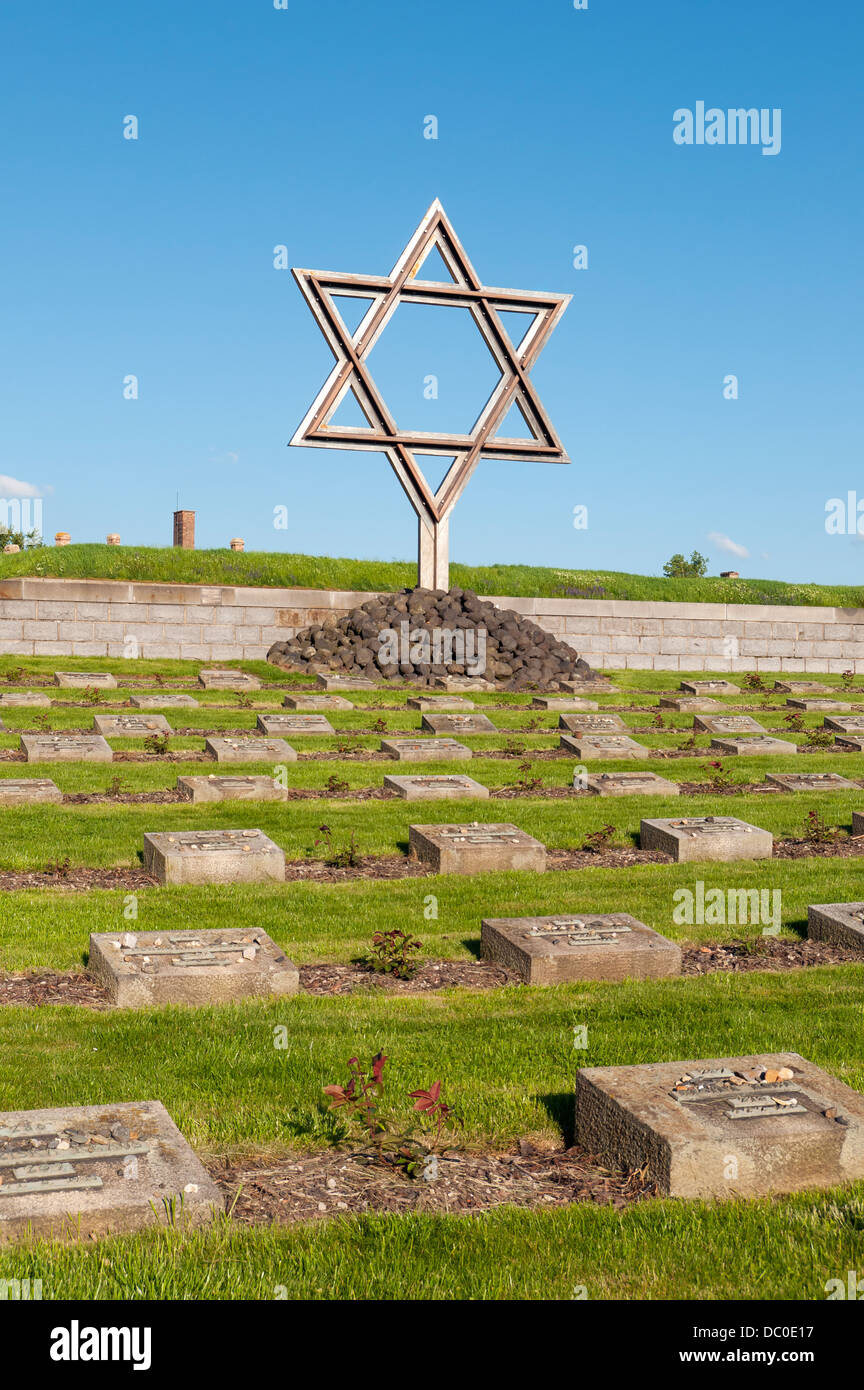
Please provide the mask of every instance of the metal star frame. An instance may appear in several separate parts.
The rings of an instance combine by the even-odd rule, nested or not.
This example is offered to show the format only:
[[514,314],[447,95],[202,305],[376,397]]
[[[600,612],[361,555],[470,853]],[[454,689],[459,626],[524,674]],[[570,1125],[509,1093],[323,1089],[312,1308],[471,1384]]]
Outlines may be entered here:
[[[448,518],[481,458],[569,463],[569,459],[530,381],[529,373],[572,296],[483,287],[442,206],[436,198],[388,277],[293,269],[294,276],[337,361],[290,443],[294,445],[384,451],[419,519],[419,583],[426,588],[448,588]],[[365,360],[401,301],[468,308],[502,375],[468,435],[400,431],[375,384]],[[453,462],[436,492],[430,488],[414,454],[453,456]],[[371,300],[370,307],[352,334],[333,300],[341,296]],[[350,391],[368,423],[368,428],[334,425],[330,421]],[[514,404],[524,421],[531,438],[502,437],[496,433]],[[451,278],[449,282],[417,278],[433,248],[438,251]],[[526,331],[515,347],[499,315],[503,312],[517,312],[531,318]]]

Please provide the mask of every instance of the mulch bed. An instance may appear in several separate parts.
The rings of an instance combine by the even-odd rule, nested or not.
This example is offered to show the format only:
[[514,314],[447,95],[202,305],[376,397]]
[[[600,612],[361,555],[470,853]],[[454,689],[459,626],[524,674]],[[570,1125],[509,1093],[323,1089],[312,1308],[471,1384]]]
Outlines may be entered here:
[[809,939],[794,940],[771,937],[762,937],[749,944],[741,941],[687,948],[683,951],[682,974],[686,976],[703,975],[719,972],[785,972],[809,967],[850,962],[864,965],[864,952]]
[[338,1149],[277,1161],[212,1161],[207,1165],[236,1221],[246,1225],[286,1224],[352,1214],[425,1212],[474,1213],[507,1204],[525,1208],[548,1209],[580,1202],[621,1208],[655,1194],[640,1172],[628,1175],[609,1170],[574,1146],[566,1151],[542,1152],[521,1140],[518,1152],[509,1154],[450,1151],[438,1157],[436,1178],[410,1178],[388,1167],[368,1164]]
[[132,891],[145,887],[158,886],[158,880],[141,868],[130,867],[104,869],[80,867],[58,872],[38,871],[0,871],[0,891],[11,891],[48,888],[74,892],[83,892],[92,889],[124,889]]
[[66,793],[63,797],[63,804],[164,804],[182,802],[191,802],[191,797],[175,789],[166,789],[135,793]]
[[855,858],[864,856],[864,836],[849,837],[823,843],[810,841],[805,839],[789,839],[781,841],[775,841],[773,858],[778,859],[800,859],[812,857],[824,857]]
[[447,988],[462,987],[477,990],[490,989],[521,983],[515,972],[489,961],[428,960],[421,963],[413,976],[406,980],[375,972],[358,964],[314,964],[300,967],[300,983],[304,992],[318,996],[376,992],[401,995],[416,995]]
[[107,992],[86,974],[80,972],[64,973],[47,971],[16,973],[0,976],[0,1005],[22,1005],[31,1006],[54,1005],[72,1005],[96,1009],[106,1009],[111,1007]]

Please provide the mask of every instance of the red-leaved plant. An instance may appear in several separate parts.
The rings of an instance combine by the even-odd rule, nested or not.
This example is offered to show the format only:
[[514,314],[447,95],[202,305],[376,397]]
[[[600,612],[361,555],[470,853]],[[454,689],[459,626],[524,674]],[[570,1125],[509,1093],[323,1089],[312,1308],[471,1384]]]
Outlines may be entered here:
[[413,1178],[423,1171],[431,1157],[440,1151],[446,1131],[462,1127],[462,1121],[456,1112],[441,1096],[443,1082],[435,1080],[429,1088],[411,1091],[408,1097],[414,1100],[413,1112],[401,1123],[381,1105],[385,1089],[383,1072],[388,1057],[379,1052],[373,1056],[370,1069],[365,1069],[356,1056],[348,1060],[349,1079],[346,1085],[331,1085],[324,1087],[324,1094],[330,1097],[329,1111],[343,1111],[348,1138],[360,1137],[363,1143],[352,1155],[362,1161],[396,1169]]

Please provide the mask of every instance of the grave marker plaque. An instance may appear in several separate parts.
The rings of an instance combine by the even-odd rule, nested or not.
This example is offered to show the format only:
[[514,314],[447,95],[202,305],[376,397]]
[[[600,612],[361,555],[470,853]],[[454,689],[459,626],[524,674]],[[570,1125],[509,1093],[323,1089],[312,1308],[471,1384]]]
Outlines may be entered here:
[[244,830],[181,831],[144,834],[144,867],[163,884],[194,884],[285,881],[285,856],[282,850],[258,829]]
[[858,902],[812,905],[808,906],[808,938],[864,952],[864,903]]
[[829,730],[843,733],[864,734],[864,715],[834,715],[826,717],[823,721],[823,727]]
[[316,684],[326,691],[355,690],[373,690],[377,688],[376,682],[367,678],[343,676],[335,673],[317,673],[316,678]]
[[743,734],[764,734],[768,731],[753,718],[746,715],[695,715],[693,723],[694,730],[699,732],[720,735]]
[[0,707],[49,707],[52,703],[50,698],[38,692],[12,692],[0,694]]
[[618,714],[582,713],[576,713],[562,713],[559,718],[558,727],[573,733],[580,734],[584,733],[593,734],[628,733],[628,727]]
[[334,729],[323,715],[293,713],[295,714],[262,714],[257,717],[257,728],[269,735],[312,733],[313,734],[334,734]]
[[267,714],[258,716],[257,727],[269,734],[280,733],[309,736],[334,735],[336,731],[324,715],[311,713],[289,713],[287,714]]
[[489,789],[468,776],[407,776],[385,775],[384,780],[384,787],[395,792],[404,799],[414,801],[448,799],[468,799],[489,798]]
[[406,705],[408,709],[423,711],[470,711],[475,708],[473,702],[463,697],[443,695],[439,696],[430,695],[407,698]]
[[649,749],[631,738],[621,735],[571,735],[563,734],[560,738],[559,748],[574,754],[580,758],[594,761],[604,759],[610,760],[647,759],[649,755]]
[[444,738],[391,738],[381,740],[380,750],[396,760],[414,762],[469,760],[473,757],[472,750],[454,739]]
[[61,791],[52,780],[35,778],[25,779],[0,777],[0,805],[18,805],[32,803],[62,802],[63,797]]
[[710,816],[673,819],[642,819],[640,827],[640,845],[642,849],[660,851],[671,855],[677,862],[700,861],[726,861],[771,858],[773,851],[773,835],[767,831],[731,816]]
[[48,1239],[88,1239],[168,1224],[173,1203],[182,1208],[183,1227],[204,1225],[225,1206],[220,1193],[160,1102],[152,1101],[72,1108],[0,1112],[0,1243],[30,1236]]
[[647,1177],[666,1195],[690,1198],[754,1197],[836,1185],[864,1178],[864,1097],[795,1053],[778,1053],[695,1061],[581,1069],[577,1076],[575,1099],[575,1139],[579,1146],[610,1164],[632,1171],[647,1168]]
[[219,802],[229,800],[286,800],[288,795],[287,789],[282,787],[271,777],[265,775],[251,776],[220,776],[211,774],[207,776],[182,776],[177,778],[177,786],[194,802]]
[[218,762],[262,762],[279,763],[297,760],[297,753],[285,740],[276,738],[267,739],[251,736],[210,736],[205,739],[205,751]]
[[680,792],[679,784],[650,772],[644,771],[631,773],[621,772],[590,774],[587,779],[587,789],[593,794],[603,796],[647,795],[679,796]]
[[144,737],[160,734],[173,734],[172,727],[163,715],[152,714],[148,715],[94,715],[94,730],[103,736],[116,737]]
[[421,730],[425,732],[463,735],[497,733],[497,729],[487,716],[481,713],[427,713],[422,716]]
[[333,694],[324,694],[320,695],[285,695],[282,705],[289,710],[315,712],[323,710],[352,710],[356,707],[348,700],[341,696]]
[[709,746],[711,750],[717,749],[729,756],[795,755],[799,751],[796,743],[766,735],[751,737],[712,737]]
[[783,680],[774,682],[774,691],[795,694],[807,694],[824,695],[831,688],[823,683],[812,681]]
[[544,845],[510,823],[474,823],[460,825],[409,825],[409,853],[437,873],[467,874],[506,870],[528,870],[543,872],[546,867],[546,849]]
[[710,679],[700,680],[680,681],[680,690],[686,694],[694,695],[735,694],[740,693],[740,687],[724,679]]
[[495,682],[478,677],[460,677],[448,676],[436,678],[433,684],[435,689],[439,689],[455,693],[468,693],[476,691],[496,691]]
[[604,693],[617,692],[619,688],[605,678],[597,676],[591,679],[579,680],[564,680],[559,682],[560,689],[567,693],[577,695],[590,695],[596,693]]
[[112,750],[102,735],[48,734],[23,734],[19,741],[27,762],[69,762],[74,761],[111,762],[113,758]]
[[598,704],[597,700],[580,699],[576,697],[568,698],[561,698],[540,696],[532,698],[531,709],[545,710],[551,713],[563,713],[583,711],[598,711]]
[[707,698],[686,696],[682,697],[670,696],[662,696],[659,700],[659,708],[673,710],[682,713],[703,713],[720,712],[725,708],[721,702]]
[[198,680],[200,686],[209,690],[224,690],[237,692],[254,691],[261,689],[261,681],[256,677],[244,672],[228,669],[208,669],[199,671]]
[[177,708],[188,708],[201,709],[200,702],[191,696],[177,692],[164,694],[134,695],[130,698],[131,705],[135,708],[147,710],[153,710]]
[[250,996],[296,994],[299,989],[299,971],[262,929],[242,929],[94,934],[90,936],[89,971],[101,982],[117,1006],[133,1008],[170,1004],[204,1005],[227,1002]]
[[61,671],[53,673],[56,685],[63,688],[80,689],[90,688],[103,689],[117,689],[117,679],[109,673],[103,672],[65,672]]
[[659,978],[681,974],[681,949],[629,914],[588,914],[496,919],[483,919],[481,930],[481,956],[512,968],[527,984],[550,985],[580,980],[610,980]]
[[859,791],[857,784],[841,775],[833,773],[767,773],[764,780],[789,792],[811,792],[842,790]]
[[851,712],[854,707],[847,701],[815,698],[797,697],[789,697],[785,703],[788,708],[810,712]]

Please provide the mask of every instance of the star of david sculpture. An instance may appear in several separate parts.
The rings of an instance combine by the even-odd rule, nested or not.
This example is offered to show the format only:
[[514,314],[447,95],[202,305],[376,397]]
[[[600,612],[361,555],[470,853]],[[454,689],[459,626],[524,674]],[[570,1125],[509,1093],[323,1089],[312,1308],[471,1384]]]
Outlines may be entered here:
[[[481,458],[568,464],[568,456],[534,389],[529,373],[572,296],[483,286],[438,199],[434,200],[388,277],[294,269],[292,273],[335,357],[335,365],[290,442],[294,445],[379,451],[387,456],[419,520],[418,583],[423,588],[448,589],[449,517]],[[400,302],[468,308],[502,375],[468,435],[400,431],[376,386],[366,359]],[[431,489],[416,458],[417,453],[454,458],[437,491]],[[333,299],[345,296],[372,300],[369,308],[353,333],[348,329]],[[334,425],[331,420],[350,391],[367,421],[367,426]],[[436,248],[451,278],[448,282],[422,279],[420,272],[432,250]],[[504,437],[497,432],[515,404],[531,438]],[[515,345],[499,315],[509,312],[523,313],[529,326]]]

